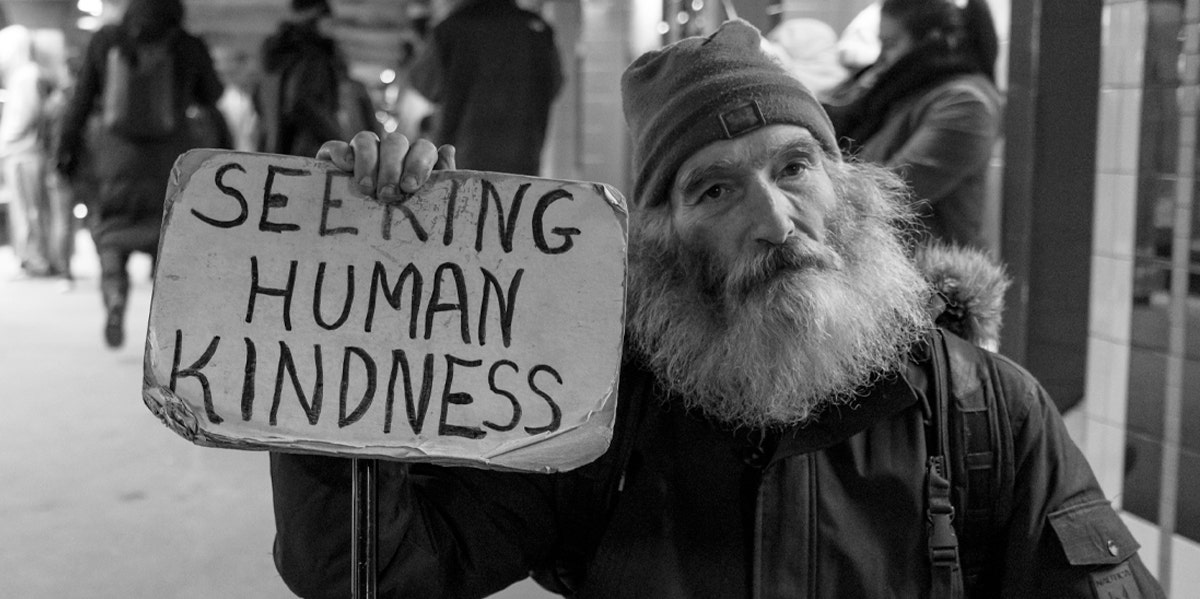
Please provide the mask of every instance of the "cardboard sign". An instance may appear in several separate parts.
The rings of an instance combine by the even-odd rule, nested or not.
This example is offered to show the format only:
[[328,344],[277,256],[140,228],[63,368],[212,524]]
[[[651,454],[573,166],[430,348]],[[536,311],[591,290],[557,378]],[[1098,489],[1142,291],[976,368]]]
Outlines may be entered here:
[[143,396],[148,407],[176,432],[199,445],[417,460],[535,471],[566,470],[602,455],[611,437],[623,336],[627,212],[621,195],[605,185],[466,171],[437,172],[418,193],[387,203],[357,193],[350,174],[312,159],[199,149],[177,160],[168,191],[146,346]]

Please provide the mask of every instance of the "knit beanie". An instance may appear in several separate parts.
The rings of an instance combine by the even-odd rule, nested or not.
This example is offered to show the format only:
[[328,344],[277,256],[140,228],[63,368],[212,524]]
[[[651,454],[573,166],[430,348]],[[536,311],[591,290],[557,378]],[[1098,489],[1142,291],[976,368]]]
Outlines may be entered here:
[[680,166],[690,156],[713,141],[731,139],[770,124],[793,124],[808,129],[830,158],[841,160],[831,122],[816,98],[773,57],[763,51],[760,31],[742,19],[729,20],[708,37],[690,37],[638,57],[622,75],[623,110],[632,137],[635,172],[634,205],[645,209],[667,201],[669,189]]

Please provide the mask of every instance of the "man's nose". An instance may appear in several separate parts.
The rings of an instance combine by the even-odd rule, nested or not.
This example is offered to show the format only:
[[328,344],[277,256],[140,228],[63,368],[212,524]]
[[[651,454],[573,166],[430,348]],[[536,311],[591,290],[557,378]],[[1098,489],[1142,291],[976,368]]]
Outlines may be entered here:
[[749,199],[754,213],[754,237],[756,241],[772,244],[781,244],[794,234],[802,234],[816,241],[823,241],[823,223],[819,215],[802,209],[794,199],[772,182],[768,181],[757,181],[752,187]]

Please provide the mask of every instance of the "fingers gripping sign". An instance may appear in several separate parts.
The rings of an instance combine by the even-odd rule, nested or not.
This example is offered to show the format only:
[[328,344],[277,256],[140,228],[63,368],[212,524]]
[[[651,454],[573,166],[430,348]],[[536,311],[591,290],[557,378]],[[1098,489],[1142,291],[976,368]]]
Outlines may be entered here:
[[330,162],[340,169],[352,172],[360,191],[364,194],[386,200],[396,198],[399,193],[412,193],[424,185],[433,170],[453,170],[455,166],[455,148],[449,144],[438,147],[426,140],[409,141],[407,137],[398,133],[387,134],[382,140],[372,132],[359,132],[349,142],[335,141],[326,142],[318,152],[317,159]]

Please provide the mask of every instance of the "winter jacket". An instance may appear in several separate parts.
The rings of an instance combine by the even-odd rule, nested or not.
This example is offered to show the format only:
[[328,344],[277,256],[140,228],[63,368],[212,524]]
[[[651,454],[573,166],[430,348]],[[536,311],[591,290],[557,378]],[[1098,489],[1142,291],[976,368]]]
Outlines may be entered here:
[[826,105],[839,136],[849,151],[861,160],[896,169],[911,187],[926,234],[934,239],[988,250],[984,226],[988,211],[987,172],[994,146],[1001,133],[1001,96],[993,83],[974,66],[959,56],[939,54],[935,47],[915,50],[882,73],[869,69],[859,75],[870,82],[865,90],[854,91],[861,95],[844,106]]
[[[632,357],[622,367],[616,435],[606,456],[575,471],[550,475],[384,462],[379,465],[379,597],[485,597],[534,572],[554,572],[583,598],[835,598],[929,597],[932,582],[924,487],[932,377],[925,363],[914,359],[904,372],[884,377],[864,391],[856,405],[826,412],[818,421],[776,433],[734,433],[662,396],[653,376]],[[968,548],[986,555],[985,567],[968,581],[966,597],[1102,597],[1162,597],[1162,593],[1137,556],[1138,545],[1104,497],[1084,457],[1068,437],[1056,408],[1032,376],[1010,361],[948,335],[953,397],[962,412],[984,404],[995,410],[998,439],[986,459],[994,460],[993,520]],[[274,453],[271,458],[277,531],[274,559],[289,588],[305,598],[345,596],[350,572],[350,460]]]
[[262,47],[264,77],[255,94],[255,104],[258,111],[261,130],[259,151],[308,157],[313,157],[325,141],[345,138],[338,120],[340,81],[346,78],[346,65],[338,53],[334,42],[319,32],[316,20],[295,23],[285,22],[276,33],[266,39]]
[[457,150],[456,159],[459,168],[537,176],[552,102],[561,87],[561,67],[551,27],[536,14],[520,9],[510,0],[473,1],[458,9],[433,29],[428,46],[414,64],[411,74],[413,87],[440,108],[434,140],[440,144],[454,144]]
[[[182,124],[169,136],[153,139],[129,139],[102,127],[94,128],[89,136],[89,120],[104,92],[107,55],[114,45],[130,43],[122,26],[109,25],[96,32],[87,46],[74,91],[63,121],[58,154],[58,167],[71,176],[82,161],[85,152],[99,182],[98,197],[82,198],[88,206],[91,232],[98,245],[112,243],[140,247],[157,238],[163,212],[163,199],[172,165],[179,155],[199,145],[213,145],[199,138],[197,130],[185,115],[193,106],[206,115],[219,115],[215,105],[225,89],[215,70],[206,45],[201,39],[176,28],[173,33],[172,47],[177,121]],[[226,146],[230,138],[224,122],[220,120],[218,145]]]

